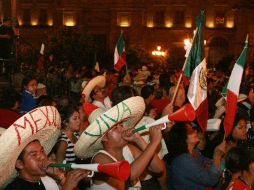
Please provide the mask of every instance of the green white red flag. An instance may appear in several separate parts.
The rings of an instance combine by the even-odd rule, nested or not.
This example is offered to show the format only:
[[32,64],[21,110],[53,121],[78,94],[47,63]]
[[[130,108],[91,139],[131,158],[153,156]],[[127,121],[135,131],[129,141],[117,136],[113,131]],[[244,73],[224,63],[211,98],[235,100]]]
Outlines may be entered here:
[[205,20],[205,15],[204,11],[201,11],[200,15],[198,16],[196,20],[197,30],[189,54],[188,54],[186,66],[184,70],[184,75],[189,78],[190,78],[190,82],[187,96],[189,101],[193,107],[196,112],[197,120],[199,124],[203,131],[205,131],[207,126],[208,114],[207,88],[206,73],[206,64],[204,48],[204,44],[203,31]]
[[225,135],[227,136],[231,133],[233,126],[234,121],[236,112],[237,110],[237,103],[242,76],[243,74],[246,61],[248,44],[248,35],[247,35],[244,48],[243,49],[241,53],[241,54],[237,60],[231,73],[227,87],[227,100],[226,111],[226,115],[224,119],[224,123]]
[[125,43],[124,38],[122,32],[118,40],[115,48],[114,57],[114,66],[115,70],[120,71],[124,65],[125,66],[127,64],[126,62],[126,58]]

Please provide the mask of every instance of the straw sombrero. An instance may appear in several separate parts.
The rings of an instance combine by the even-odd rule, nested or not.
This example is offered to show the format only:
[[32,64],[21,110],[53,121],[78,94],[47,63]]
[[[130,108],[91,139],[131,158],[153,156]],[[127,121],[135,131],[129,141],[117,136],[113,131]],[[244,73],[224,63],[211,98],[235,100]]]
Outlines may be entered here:
[[137,96],[126,99],[102,114],[93,121],[86,129],[81,135],[74,147],[74,151],[76,155],[80,158],[88,158],[93,156],[98,150],[103,149],[102,145],[101,140],[104,134],[113,126],[125,119],[128,118],[128,119],[124,124],[125,127],[133,128],[138,121],[142,118],[145,108],[144,98]]
[[97,86],[104,87],[106,83],[106,77],[104,75],[100,75],[100,76],[95,77],[86,83],[82,92],[82,96],[85,98],[85,102],[89,101],[90,97],[90,94],[95,87]]
[[0,136],[5,132],[6,128],[0,127]]
[[61,119],[59,113],[55,107],[49,106],[43,106],[35,109],[29,112],[17,120],[1,135],[0,140],[0,187],[4,187],[8,183],[14,178],[16,173],[15,164],[17,159],[21,152],[26,146],[28,144],[34,140],[39,140],[41,144],[44,148],[47,154],[51,151],[52,148],[55,144],[60,133]]

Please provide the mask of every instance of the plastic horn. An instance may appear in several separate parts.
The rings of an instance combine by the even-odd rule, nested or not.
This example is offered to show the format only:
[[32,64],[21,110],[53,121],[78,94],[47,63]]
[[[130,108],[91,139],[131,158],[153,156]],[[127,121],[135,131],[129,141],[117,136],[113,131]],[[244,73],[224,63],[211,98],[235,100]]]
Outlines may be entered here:
[[[196,118],[196,114],[194,109],[193,108],[191,104],[186,104],[186,105],[179,109],[175,112],[170,115],[167,115],[149,124],[147,124],[133,130],[132,133],[135,134],[135,133],[149,128],[160,124],[170,123],[174,121],[192,121]],[[164,127],[163,129],[165,129]]]
[[130,165],[128,161],[119,161],[121,162],[117,162],[105,164],[69,164],[71,163],[63,164],[50,164],[49,167],[65,168],[70,169],[68,168],[77,169],[82,169],[89,170],[93,172],[100,172],[116,178],[120,180],[125,181],[129,178],[131,169]]

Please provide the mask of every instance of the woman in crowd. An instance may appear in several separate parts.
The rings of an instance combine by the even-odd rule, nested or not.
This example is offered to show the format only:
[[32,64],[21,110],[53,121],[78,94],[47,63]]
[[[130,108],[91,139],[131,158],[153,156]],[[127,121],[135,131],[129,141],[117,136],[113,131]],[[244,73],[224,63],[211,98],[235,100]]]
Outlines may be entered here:
[[167,158],[169,181],[169,189],[174,190],[183,190],[188,189],[203,190],[206,188],[215,186],[218,182],[221,174],[221,164],[222,158],[225,152],[225,144],[224,142],[217,146],[214,152],[213,160],[210,160],[204,157],[200,154],[196,152],[195,148],[199,141],[197,131],[193,129],[189,123],[184,123],[180,122],[175,124],[172,128],[169,134],[169,141],[167,142],[169,154],[171,154]]
[[79,111],[77,107],[72,105],[68,107],[65,114],[66,114],[62,120],[63,121],[62,132],[58,142],[56,154],[56,159],[57,163],[63,163],[64,159],[67,163],[75,163],[77,158],[73,151],[74,145],[77,141],[79,137],[80,122],[80,118]]

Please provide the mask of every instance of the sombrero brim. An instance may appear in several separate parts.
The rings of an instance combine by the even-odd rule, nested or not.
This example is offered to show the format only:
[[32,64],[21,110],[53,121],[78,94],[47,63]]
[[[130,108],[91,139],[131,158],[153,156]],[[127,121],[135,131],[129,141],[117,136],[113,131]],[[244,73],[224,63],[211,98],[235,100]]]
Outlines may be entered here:
[[0,137],[6,130],[6,128],[4,128],[0,127]]
[[128,118],[128,120],[123,125],[130,128],[134,127],[137,122],[142,118],[145,108],[144,98],[137,96],[133,97],[127,99],[113,107],[95,119],[95,121],[91,123],[81,135],[74,147],[74,151],[77,156],[81,158],[88,158],[93,156],[98,150],[102,149],[102,145],[101,140],[103,136],[111,127],[124,120]]
[[14,178],[16,173],[15,166],[16,161],[21,152],[25,146],[34,140],[39,140],[41,144],[44,148],[47,154],[49,153],[55,144],[60,133],[61,119],[59,114],[55,107],[49,106],[37,108],[29,112],[20,118],[16,121],[4,132],[0,138],[0,161],[0,187],[4,186]]
[[87,82],[82,92],[82,96],[85,97],[85,101],[87,102],[89,100],[90,96],[90,95],[92,91],[96,86],[103,87],[104,87],[106,83],[106,79],[104,75],[99,75],[101,76],[98,76],[94,78]]

